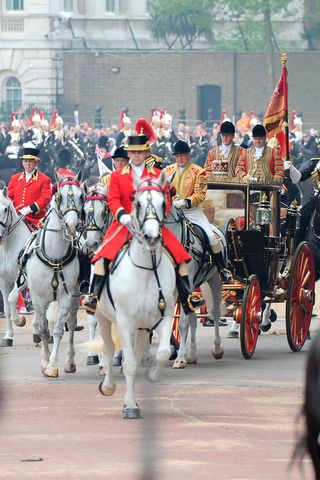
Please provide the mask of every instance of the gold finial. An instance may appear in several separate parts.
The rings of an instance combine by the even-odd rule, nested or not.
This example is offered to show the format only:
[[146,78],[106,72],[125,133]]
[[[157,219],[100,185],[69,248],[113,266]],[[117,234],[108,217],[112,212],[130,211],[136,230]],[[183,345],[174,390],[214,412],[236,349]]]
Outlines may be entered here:
[[281,61],[282,67],[285,67],[287,62],[287,53],[285,52],[281,52]]
[[297,208],[298,204],[297,200],[295,198],[291,203],[291,205],[290,206],[294,208]]
[[265,192],[263,192],[261,196],[260,202],[267,202],[267,196]]

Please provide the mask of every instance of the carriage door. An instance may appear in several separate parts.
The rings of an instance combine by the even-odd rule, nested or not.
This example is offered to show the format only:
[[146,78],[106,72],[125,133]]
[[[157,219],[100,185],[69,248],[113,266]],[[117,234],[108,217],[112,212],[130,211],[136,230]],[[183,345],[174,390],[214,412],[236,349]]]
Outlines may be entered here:
[[204,85],[198,87],[198,119],[206,123],[207,128],[212,127],[213,123],[219,123],[221,116],[221,87],[216,85]]

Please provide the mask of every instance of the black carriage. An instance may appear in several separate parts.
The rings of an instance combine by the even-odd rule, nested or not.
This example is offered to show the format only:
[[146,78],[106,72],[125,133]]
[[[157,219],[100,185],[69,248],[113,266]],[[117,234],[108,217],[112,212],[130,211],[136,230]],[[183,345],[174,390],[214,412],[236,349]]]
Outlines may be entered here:
[[226,305],[228,314],[240,325],[240,336],[242,355],[247,359],[251,358],[255,350],[264,307],[269,303],[286,302],[286,332],[289,345],[293,352],[301,351],[308,334],[314,301],[315,273],[313,255],[307,242],[297,243],[300,213],[297,205],[292,204],[281,218],[280,185],[261,185],[238,183],[219,183],[209,182],[208,190],[233,191],[242,192],[243,202],[243,216],[236,218],[228,218],[225,230],[229,258],[234,270],[234,282],[223,287],[223,299]]

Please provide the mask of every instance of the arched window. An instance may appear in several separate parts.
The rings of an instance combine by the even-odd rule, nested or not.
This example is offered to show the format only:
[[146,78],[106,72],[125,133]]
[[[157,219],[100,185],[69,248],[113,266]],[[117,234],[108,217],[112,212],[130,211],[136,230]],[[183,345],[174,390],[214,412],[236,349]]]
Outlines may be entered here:
[[13,111],[21,107],[21,85],[18,79],[14,77],[10,77],[6,80],[5,85],[5,95],[7,108],[8,108]]

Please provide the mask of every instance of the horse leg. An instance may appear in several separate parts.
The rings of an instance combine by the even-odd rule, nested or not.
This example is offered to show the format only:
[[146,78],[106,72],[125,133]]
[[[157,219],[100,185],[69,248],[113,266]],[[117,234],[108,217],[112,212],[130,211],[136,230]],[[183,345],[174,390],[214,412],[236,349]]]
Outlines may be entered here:
[[114,343],[112,337],[111,329],[112,325],[110,321],[106,318],[99,312],[96,313],[97,317],[99,321],[99,327],[102,339],[104,344],[103,353],[103,367],[105,370],[105,376],[103,381],[99,384],[99,389],[102,394],[106,396],[110,396],[114,394],[116,386],[113,376],[113,365],[114,347]]
[[141,418],[141,413],[135,399],[134,388],[137,365],[135,358],[133,346],[132,336],[126,315],[118,311],[117,314],[117,324],[123,352],[123,361],[122,366],[124,375],[126,380],[126,393],[124,399],[123,419],[134,419]]
[[135,335],[134,348],[134,353],[137,364],[138,365],[142,364],[142,365],[146,367],[151,366],[147,364],[150,356],[151,356],[151,364],[153,360],[153,359],[151,354],[149,344],[150,346],[149,339],[149,332],[144,330],[138,330]]
[[41,372],[47,377],[46,370],[49,364],[50,352],[48,344],[48,339],[50,334],[48,327],[48,321],[46,315],[46,306],[43,304],[38,304],[36,299],[32,301],[35,311],[35,316],[37,317],[39,333],[42,347],[41,352]]
[[270,315],[271,313],[271,303],[267,303],[266,305],[265,303],[265,307],[262,314],[262,321],[260,327],[263,332],[267,332],[271,327]]
[[13,289],[12,289],[7,297],[10,305],[11,319],[17,326],[21,327],[25,326],[26,322],[26,321],[25,317],[18,314],[16,305],[18,300],[19,294],[27,287],[27,283],[25,279],[23,283],[23,284],[18,287],[15,282]]
[[157,332],[159,333],[159,343],[156,355],[156,360],[157,362],[155,367],[151,368],[146,371],[146,376],[149,381],[154,382],[161,380],[163,374],[163,370],[170,357],[171,353],[170,343],[171,333],[171,323],[172,317],[167,315],[161,322],[157,328]]
[[69,373],[76,373],[75,355],[74,340],[74,335],[75,329],[77,322],[77,314],[79,306],[79,301],[78,297],[72,297],[71,307],[67,319],[69,330],[69,339],[67,351],[67,360],[64,366],[64,372]]
[[221,340],[219,328],[219,323],[221,315],[222,288],[220,277],[217,268],[216,271],[208,282],[211,292],[213,304],[212,311],[212,317],[214,320],[214,335],[213,348],[212,353],[215,359],[220,359],[224,356],[224,351],[221,345]]
[[172,368],[177,369],[181,369],[185,368],[186,364],[186,344],[189,326],[189,320],[187,314],[186,316],[182,310],[181,312],[179,322],[180,344],[179,349],[177,353],[177,357],[174,363]]
[[[87,318],[89,333],[89,342],[93,342],[95,339],[95,334],[98,321],[96,315],[88,315]],[[87,365],[95,365],[99,363],[99,356],[94,352],[92,347],[91,346],[87,355],[87,362],[86,360]]]
[[193,312],[188,315],[189,319],[190,329],[190,347],[188,355],[186,360],[187,364],[196,364],[197,362],[197,355],[196,336],[197,322],[197,318],[196,314]]
[[13,329],[11,311],[11,306],[8,300],[9,292],[10,292],[10,288],[9,284],[1,283],[0,287],[2,294],[3,299],[4,311],[6,319],[6,332],[1,342],[1,347],[9,347],[13,346],[13,338],[14,334]]
[[231,325],[231,327],[228,333],[227,338],[239,338],[239,330],[240,324],[235,321],[233,321]]
[[[54,326],[53,333],[53,345],[48,367],[46,368],[45,375],[49,377],[57,378],[59,376],[58,361],[58,353],[60,344],[64,331],[64,327],[70,308],[70,301],[65,297],[60,299],[59,306],[60,308],[59,317]],[[46,320],[47,324],[49,322]]]

